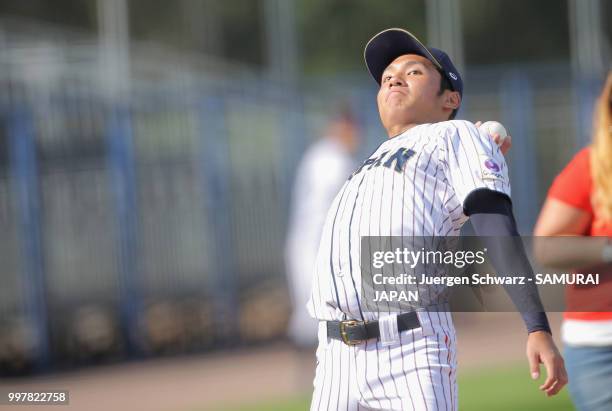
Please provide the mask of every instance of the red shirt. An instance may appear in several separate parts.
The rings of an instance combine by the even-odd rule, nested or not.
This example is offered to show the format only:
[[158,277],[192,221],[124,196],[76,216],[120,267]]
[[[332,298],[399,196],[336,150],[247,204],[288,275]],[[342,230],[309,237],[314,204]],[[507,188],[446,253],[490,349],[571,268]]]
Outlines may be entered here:
[[[570,162],[555,179],[548,193],[548,198],[553,198],[591,214],[591,223],[582,234],[590,236],[612,236],[612,221],[603,221],[594,209],[591,202],[593,186],[590,168],[590,148],[584,148],[576,154]],[[594,321],[601,320],[612,320],[612,282],[611,273],[608,272],[601,276],[601,284],[592,287],[572,285],[568,286],[566,294],[568,310],[565,314],[565,318],[569,319]],[[585,308],[585,303],[598,312],[577,312],[577,306]]]

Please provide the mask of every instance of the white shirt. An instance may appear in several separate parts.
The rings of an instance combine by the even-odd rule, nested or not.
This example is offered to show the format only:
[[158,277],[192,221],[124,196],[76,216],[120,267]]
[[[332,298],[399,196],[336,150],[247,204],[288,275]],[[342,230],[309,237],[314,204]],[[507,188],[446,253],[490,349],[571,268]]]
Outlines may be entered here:
[[286,263],[291,296],[294,307],[289,326],[289,334],[296,343],[306,346],[316,343],[318,324],[310,316],[306,309],[306,305],[309,298],[315,262],[325,218],[336,194],[353,169],[354,163],[350,153],[338,142],[330,138],[323,138],[311,146],[304,155],[298,167],[294,188],[286,249]]
[[349,152],[338,142],[330,138],[323,138],[311,146],[305,154],[299,165],[296,175],[292,200],[292,210],[289,223],[287,255],[288,259],[301,266],[306,265],[311,273],[313,267],[325,218],[334,198],[352,171],[354,164]]
[[572,346],[612,346],[612,320],[593,321],[569,320],[564,320],[562,327],[562,339],[565,344]]

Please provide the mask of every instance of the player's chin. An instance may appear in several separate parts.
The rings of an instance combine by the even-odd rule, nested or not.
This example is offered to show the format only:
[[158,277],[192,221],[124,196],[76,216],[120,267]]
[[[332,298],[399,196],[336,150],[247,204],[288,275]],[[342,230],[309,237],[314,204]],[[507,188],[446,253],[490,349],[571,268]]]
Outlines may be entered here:
[[396,101],[401,101],[405,100],[407,96],[406,96],[405,92],[401,91],[392,91],[387,93],[384,97],[385,102]]
[[406,111],[409,105],[409,102],[404,98],[398,98],[392,97],[383,103],[386,110],[393,113],[402,112]]

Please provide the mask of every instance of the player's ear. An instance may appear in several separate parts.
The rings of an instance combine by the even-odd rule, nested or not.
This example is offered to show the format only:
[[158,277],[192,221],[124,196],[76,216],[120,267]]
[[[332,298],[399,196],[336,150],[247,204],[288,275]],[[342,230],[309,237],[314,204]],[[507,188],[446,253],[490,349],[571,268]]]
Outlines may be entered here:
[[454,110],[458,108],[459,108],[461,101],[461,97],[459,93],[460,92],[452,91],[448,91],[445,93],[444,106],[444,107],[450,109]]

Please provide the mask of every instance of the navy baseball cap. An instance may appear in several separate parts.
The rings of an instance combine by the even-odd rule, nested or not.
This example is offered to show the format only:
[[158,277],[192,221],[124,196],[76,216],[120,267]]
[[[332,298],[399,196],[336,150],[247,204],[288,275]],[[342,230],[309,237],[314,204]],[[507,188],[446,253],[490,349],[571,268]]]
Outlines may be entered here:
[[457,91],[462,97],[463,87],[463,83],[460,75],[449,57],[444,51],[434,48],[427,48],[416,36],[405,30],[397,28],[390,28],[377,34],[369,40],[365,47],[364,54],[366,65],[370,73],[378,84],[380,85],[383,73],[387,66],[399,56],[407,54],[416,54],[424,57],[431,61],[441,74],[447,78],[453,91]]

